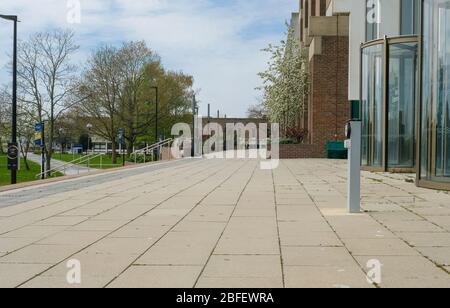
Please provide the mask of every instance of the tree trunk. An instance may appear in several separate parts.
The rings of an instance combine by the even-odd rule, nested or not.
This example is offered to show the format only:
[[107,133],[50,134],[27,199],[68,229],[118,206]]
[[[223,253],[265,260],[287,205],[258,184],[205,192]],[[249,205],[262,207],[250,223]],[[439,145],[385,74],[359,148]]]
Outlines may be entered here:
[[132,154],[133,152],[133,146],[134,146],[133,142],[129,141],[127,145],[127,152],[128,156]]
[[26,170],[29,171],[30,171],[30,169],[27,157],[25,155],[23,158]]
[[30,142],[27,142],[24,148],[23,146],[20,147],[22,154],[22,155],[27,172],[28,171],[30,171],[30,169],[27,157],[30,146]]
[[112,164],[117,164],[117,155],[116,151],[117,149],[116,144],[116,140],[112,139],[114,140],[110,140],[112,141]]

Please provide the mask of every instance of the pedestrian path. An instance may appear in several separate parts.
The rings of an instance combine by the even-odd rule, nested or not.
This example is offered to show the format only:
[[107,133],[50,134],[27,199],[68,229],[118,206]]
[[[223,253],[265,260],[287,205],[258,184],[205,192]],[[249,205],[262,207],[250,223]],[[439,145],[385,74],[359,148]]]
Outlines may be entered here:
[[[0,287],[267,287],[352,287],[363,288],[386,287],[450,287],[450,194],[418,188],[404,179],[409,175],[398,175],[363,173],[363,214],[346,214],[346,161],[324,160],[283,160],[276,170],[261,170],[257,160],[185,160],[181,162],[166,164],[164,168],[143,169],[139,172],[118,171],[107,180],[100,175],[90,175],[90,185],[75,185],[70,189],[54,189],[53,193],[0,208]],[[81,266],[81,284],[69,284],[67,280],[68,267],[75,259]],[[0,193],[0,204],[12,194],[28,195],[63,183]],[[378,261],[381,266],[381,273],[373,272]],[[376,284],[368,280],[367,274],[378,279]]]

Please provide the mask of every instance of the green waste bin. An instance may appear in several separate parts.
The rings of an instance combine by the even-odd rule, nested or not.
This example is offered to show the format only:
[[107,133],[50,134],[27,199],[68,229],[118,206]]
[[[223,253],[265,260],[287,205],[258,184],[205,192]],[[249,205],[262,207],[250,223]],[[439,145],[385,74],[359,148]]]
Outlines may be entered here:
[[343,141],[330,141],[328,142],[327,143],[327,158],[330,159],[347,159],[348,153]]

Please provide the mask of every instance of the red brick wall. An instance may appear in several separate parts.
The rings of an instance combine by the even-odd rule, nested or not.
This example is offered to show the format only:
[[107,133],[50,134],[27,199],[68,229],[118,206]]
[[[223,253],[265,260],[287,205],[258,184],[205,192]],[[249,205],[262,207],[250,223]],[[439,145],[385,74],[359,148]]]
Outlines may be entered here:
[[309,108],[309,123],[311,143],[320,147],[323,151],[324,157],[327,141],[344,141],[344,127],[346,122],[349,118],[350,106],[348,100],[348,37],[322,37],[322,54],[314,56],[310,62],[311,80],[311,88]]
[[290,144],[288,145],[280,145],[279,152],[279,159],[287,159],[308,158],[324,158],[324,149],[322,149],[318,146],[313,144]]

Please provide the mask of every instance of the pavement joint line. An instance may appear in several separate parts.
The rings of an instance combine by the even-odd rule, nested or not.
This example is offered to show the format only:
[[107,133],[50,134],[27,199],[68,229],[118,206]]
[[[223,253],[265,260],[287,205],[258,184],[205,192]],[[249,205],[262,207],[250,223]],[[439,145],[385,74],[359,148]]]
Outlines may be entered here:
[[[335,235],[341,243],[344,248],[348,253],[354,261],[356,265],[361,271],[367,277],[367,273],[364,269],[362,265],[358,262],[356,258],[351,252],[348,248],[347,246],[339,235],[329,221],[328,221],[318,205],[317,204],[315,199],[314,198],[305,187],[303,183],[296,177],[294,173],[288,165],[287,164],[285,165],[287,169],[298,183],[302,186],[303,189],[311,200],[313,201],[315,206],[326,223],[331,229]],[[380,288],[380,286],[375,283],[372,283],[373,287]]]
[[[430,262],[438,268],[442,270],[448,274],[450,273],[447,269],[422,253],[421,251],[416,249],[416,247],[412,245],[401,236],[397,234],[402,232],[395,232],[391,229],[383,222],[369,213],[368,215],[371,217],[381,225],[394,234],[398,237],[398,239],[405,243],[409,247],[415,251],[421,256]],[[415,212],[409,208],[398,202],[393,200],[391,200],[392,203],[402,208],[408,212],[439,228],[445,232],[442,233],[449,233],[449,230],[440,225],[428,220],[427,218]],[[413,194],[400,188],[399,189],[408,194],[424,201],[424,199],[419,198]],[[397,188],[389,184],[385,183],[384,184],[392,188]],[[437,233],[435,232],[429,232],[432,233]]]
[[[200,205],[202,201],[206,199],[214,191],[235,174],[235,172],[241,168],[240,166],[233,171],[230,176],[229,176],[223,181],[219,184],[200,200],[189,212],[180,219],[175,224],[147,249],[131,262],[129,266],[128,266],[115,277],[104,286],[105,289],[110,285],[119,277],[129,269],[144,255],[148,252],[168,234],[181,222],[196,208]],[[229,167],[226,164],[225,167],[220,169],[212,174],[208,176],[204,179],[199,181],[183,190],[177,192],[174,196],[179,194],[187,190],[192,187],[196,186],[201,183],[208,180],[210,176],[216,175]],[[158,207],[168,200],[172,198],[172,197],[156,206]],[[248,162],[241,165],[243,166]]]
[[271,171],[271,176],[273,188],[274,195],[275,209],[275,216],[277,228],[278,241],[279,251],[281,266],[282,280],[283,288],[287,287],[286,286],[285,277],[284,260],[282,250],[281,238],[280,233],[280,229],[279,222],[280,224],[278,210],[277,191],[277,187],[275,184],[274,173],[272,169]]
[[256,170],[259,167],[256,165],[250,175],[249,178],[241,191],[229,218],[226,223],[213,248],[211,251],[211,253],[203,266],[196,280],[195,281],[193,288],[196,288],[200,279],[205,271],[206,267],[210,261],[212,256],[213,256],[216,249],[226,230],[235,212],[241,198],[245,190],[252,179]]
[[[74,227],[75,227],[100,215],[106,213],[135,199],[139,197],[136,197],[119,204],[110,209],[108,209],[93,216],[75,225],[71,226],[67,226],[67,228],[61,231],[58,231],[47,236],[37,240],[29,244],[12,251],[8,252],[0,257],[0,264],[1,262],[1,258],[5,257],[15,252],[33,245],[38,245],[36,244],[57,234],[65,232]],[[50,216],[44,219],[40,220],[41,221],[54,217],[56,217],[67,212],[78,209],[85,206],[109,197],[111,195],[107,195],[95,200],[87,202],[80,206],[64,211],[52,216]],[[5,233],[0,235],[1,236],[28,226],[31,226],[37,222],[35,222],[15,229],[13,229]],[[157,190],[163,188],[170,186],[170,183],[154,190],[152,192]],[[156,179],[150,183],[158,182],[158,179]],[[177,170],[179,168],[173,168]],[[58,244],[54,246],[59,246]],[[188,168],[185,165],[184,167]]]
[[[70,259],[72,257],[86,249],[93,246],[94,245],[102,240],[106,238],[110,235],[124,227],[141,217],[145,215],[155,209],[157,207],[155,207],[150,210],[121,226],[112,231],[99,239],[84,247],[78,251],[65,258],[61,261],[54,264],[50,267],[30,278],[16,286],[17,289],[34,279],[40,276],[46,272],[54,268],[65,261]],[[158,206],[169,200],[184,190],[183,190],[174,194],[159,204]],[[185,189],[186,190],[202,182],[202,180],[190,186]],[[220,169],[217,173],[226,168],[227,167]],[[205,170],[202,170],[197,173],[201,173]],[[0,260],[1,262],[1,257]]]
[[450,274],[450,272],[447,270],[446,270],[444,266],[439,264],[430,258],[425,255],[419,250],[415,249],[418,247],[413,246],[408,242],[391,229],[381,221],[374,217],[371,217],[377,222],[391,232],[397,236],[397,238],[403,242],[409,247],[415,251],[422,257],[431,263],[438,268],[442,270],[448,274]]
[[[446,232],[444,233],[449,233],[450,231],[442,226],[438,224],[428,220],[425,216],[420,215],[420,214],[415,212],[409,208],[405,206],[397,201],[391,200],[392,204],[396,205],[402,208],[411,214],[412,214],[437,227],[444,231]],[[425,201],[425,200],[420,198],[413,194],[401,189],[404,193],[405,192],[414,197],[423,200],[421,201]],[[386,185],[391,187],[392,188],[396,188],[391,185],[387,184]],[[369,214],[371,217],[378,221],[378,220],[371,215]]]

